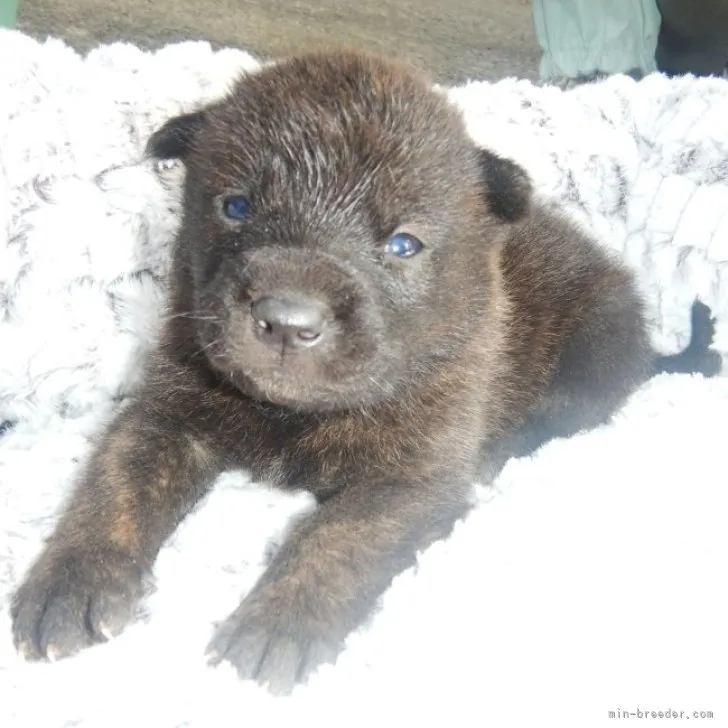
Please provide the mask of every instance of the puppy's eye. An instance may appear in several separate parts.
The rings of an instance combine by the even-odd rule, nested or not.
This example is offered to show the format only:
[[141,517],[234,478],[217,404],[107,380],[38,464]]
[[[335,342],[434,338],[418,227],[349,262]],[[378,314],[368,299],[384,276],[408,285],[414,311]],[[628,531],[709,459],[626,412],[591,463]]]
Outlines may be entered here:
[[239,195],[231,195],[224,198],[222,202],[222,210],[226,217],[233,220],[241,220],[246,218],[250,215],[251,209],[250,201],[245,196]]
[[389,238],[387,242],[386,251],[389,254],[399,258],[407,258],[412,257],[422,251],[423,245],[419,239],[407,233],[397,233]]

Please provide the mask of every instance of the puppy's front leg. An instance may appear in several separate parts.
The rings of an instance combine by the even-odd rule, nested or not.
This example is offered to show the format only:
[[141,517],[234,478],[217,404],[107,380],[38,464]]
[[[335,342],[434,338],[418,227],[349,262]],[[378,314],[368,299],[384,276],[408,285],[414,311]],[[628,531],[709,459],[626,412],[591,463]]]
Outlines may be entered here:
[[15,646],[28,659],[61,658],[118,633],[134,616],[135,610],[149,583],[148,575],[161,545],[208,487],[217,468],[216,457],[184,425],[182,417],[169,410],[165,404],[142,396],[119,414],[107,430],[45,548],[14,597],[11,608]]
[[395,575],[415,562],[417,551],[448,534],[456,521],[468,508],[468,484],[454,484],[451,475],[436,483],[352,485],[328,499],[308,518],[297,525],[252,591],[218,629],[209,647],[212,662],[230,661],[243,679],[255,679],[276,693],[288,693],[323,662],[332,662],[341,649],[348,633],[363,622]]

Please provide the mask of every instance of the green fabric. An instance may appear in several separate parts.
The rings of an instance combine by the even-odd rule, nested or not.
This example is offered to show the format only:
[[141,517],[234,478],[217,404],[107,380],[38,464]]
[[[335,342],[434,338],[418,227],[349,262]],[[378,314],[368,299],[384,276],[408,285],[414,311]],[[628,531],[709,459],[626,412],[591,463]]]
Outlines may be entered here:
[[621,73],[636,70],[646,73],[656,70],[654,56],[660,24],[660,14],[655,0],[533,0],[532,8],[536,35],[542,50],[540,69],[541,78],[546,80],[561,77],[571,78],[590,75],[596,72]]
[[18,0],[0,0],[0,27],[14,27],[17,9]]

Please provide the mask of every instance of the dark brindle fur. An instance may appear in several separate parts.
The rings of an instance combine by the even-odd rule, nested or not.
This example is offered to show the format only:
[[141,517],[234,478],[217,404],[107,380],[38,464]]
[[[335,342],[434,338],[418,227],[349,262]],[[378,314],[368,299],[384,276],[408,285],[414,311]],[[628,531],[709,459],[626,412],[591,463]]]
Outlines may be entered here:
[[[421,76],[394,62],[346,51],[295,58],[242,78],[228,97],[199,112],[168,121],[148,142],[151,156],[183,159],[187,169],[182,227],[175,246],[169,312],[158,347],[148,362],[144,386],[103,434],[51,538],[12,601],[15,644],[30,659],[63,657],[117,633],[132,619],[161,545],[224,469],[246,467],[255,478],[285,488],[308,488],[320,503],[316,511],[295,525],[259,582],[217,631],[210,646],[213,661],[229,660],[241,674],[285,693],[324,661],[334,660],[347,634],[361,624],[396,574],[413,563],[416,552],[447,533],[467,509],[472,481],[493,475],[508,457],[531,452],[546,440],[604,423],[636,388],[658,370],[717,372],[720,359],[709,348],[713,325],[707,307],[695,304],[693,342],[678,356],[658,358],[649,346],[642,305],[631,274],[571,224],[532,202],[529,177],[518,165],[474,146],[456,109]],[[398,258],[385,245],[398,230],[415,235],[425,246],[417,256]],[[229,195],[245,195],[250,205],[242,220],[223,215]]]

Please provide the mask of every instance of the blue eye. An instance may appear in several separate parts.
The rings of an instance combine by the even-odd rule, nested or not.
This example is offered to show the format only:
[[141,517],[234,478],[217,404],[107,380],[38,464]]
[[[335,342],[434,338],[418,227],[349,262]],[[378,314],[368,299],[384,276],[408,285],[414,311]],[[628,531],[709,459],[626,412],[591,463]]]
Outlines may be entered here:
[[223,211],[226,217],[233,220],[242,220],[249,216],[251,209],[250,201],[245,196],[239,195],[232,195],[224,198],[222,205]]
[[387,253],[400,258],[409,258],[421,252],[423,246],[419,239],[407,233],[398,233],[389,238],[386,248]]

